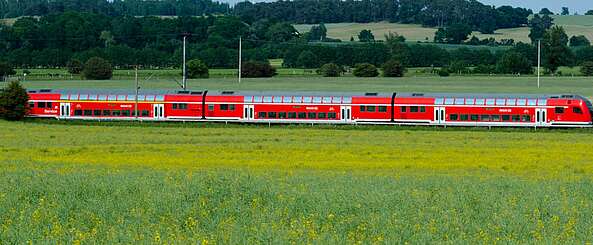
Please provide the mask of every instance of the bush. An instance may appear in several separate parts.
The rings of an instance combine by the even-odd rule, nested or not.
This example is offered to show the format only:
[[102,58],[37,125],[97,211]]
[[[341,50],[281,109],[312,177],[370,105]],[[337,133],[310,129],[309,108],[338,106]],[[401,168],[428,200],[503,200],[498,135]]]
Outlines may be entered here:
[[403,77],[406,69],[405,68],[400,61],[396,60],[390,60],[383,64],[382,68],[384,77]]
[[308,69],[315,68],[319,67],[319,63],[317,55],[316,55],[312,52],[308,50],[301,52],[297,59],[297,65],[300,67]]
[[194,60],[190,60],[187,64],[187,76],[190,78],[209,78],[209,69],[207,65],[202,61],[198,59],[192,59]]
[[16,73],[16,72],[12,67],[11,65],[5,62],[0,62],[0,80],[4,80],[4,77],[10,75],[15,75]]
[[266,62],[252,61],[248,61],[244,63],[243,63],[241,68],[241,76],[244,77],[250,78],[261,77],[271,77],[277,75],[276,70],[276,69]]
[[363,63],[361,64],[356,64],[353,71],[353,75],[357,77],[375,77],[379,75],[379,73],[376,67],[373,65],[369,63]]
[[477,74],[491,74],[496,73],[496,67],[492,65],[485,65],[481,64],[483,65],[479,65],[472,70],[472,73]]
[[591,61],[586,61],[588,62],[583,62],[581,68],[581,73],[585,76],[593,76],[593,62]]
[[97,57],[92,57],[84,64],[83,74],[86,79],[95,80],[109,80],[112,76],[112,69],[111,64],[107,61],[101,58]]
[[83,65],[81,61],[77,59],[72,59],[66,64],[68,72],[71,74],[79,74],[81,73],[83,69]]
[[438,75],[442,77],[448,77],[450,75],[449,71],[445,68],[441,68],[438,72]]
[[333,63],[327,63],[329,64],[325,64],[319,68],[317,72],[323,76],[326,77],[338,77],[340,76],[342,72],[342,68],[339,66]]
[[26,89],[17,81],[12,81],[0,94],[0,117],[1,117],[7,120],[21,120],[25,117],[28,112],[28,108],[27,106],[29,98]]
[[508,74],[533,74],[533,68],[530,61],[522,54],[514,51],[510,51],[505,53],[502,57],[497,63],[497,69],[499,73]]

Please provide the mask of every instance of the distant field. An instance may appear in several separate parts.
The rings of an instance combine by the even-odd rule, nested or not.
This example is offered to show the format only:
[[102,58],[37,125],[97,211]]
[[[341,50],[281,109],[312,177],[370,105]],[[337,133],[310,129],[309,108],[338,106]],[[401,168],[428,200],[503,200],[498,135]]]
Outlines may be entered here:
[[[337,38],[348,42],[352,36],[357,40],[357,36],[360,31],[364,29],[370,29],[378,40],[384,40],[384,34],[390,32],[396,32],[406,37],[407,40],[412,42],[421,41],[433,41],[436,28],[428,28],[413,24],[405,24],[382,22],[376,23],[344,23],[326,24],[328,31],[328,36],[332,38]],[[585,35],[588,39],[593,41],[593,16],[561,16],[553,16],[555,24],[559,25],[564,27],[569,37],[573,35]],[[495,34],[490,34],[486,35],[475,32],[471,35],[475,35],[481,39],[486,38],[493,37],[498,40],[503,39],[514,39],[515,41],[530,42],[528,37],[529,31],[529,27],[523,27],[519,28],[503,29],[497,30]],[[309,31],[311,25],[294,25],[299,32]]]
[[9,243],[188,243],[221,243],[225,244],[282,243],[431,243],[437,241],[456,243],[584,243],[592,241],[593,221],[590,217],[593,200],[593,155],[588,153],[593,146],[591,132],[583,130],[484,130],[468,131],[381,127],[235,126],[196,124],[135,124],[119,127],[117,123],[95,123],[76,125],[0,122],[0,240]]

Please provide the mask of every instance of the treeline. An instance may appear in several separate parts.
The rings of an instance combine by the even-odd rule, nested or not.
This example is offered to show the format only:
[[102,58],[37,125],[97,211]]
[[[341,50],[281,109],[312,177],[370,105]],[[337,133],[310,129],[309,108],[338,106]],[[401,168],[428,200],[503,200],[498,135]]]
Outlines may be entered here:
[[57,14],[70,11],[81,12],[90,12],[113,16],[120,16],[124,15],[135,16],[159,15],[162,16],[198,16],[210,14],[224,14],[229,12],[229,5],[225,3],[214,2],[210,0],[120,0],[54,0],[50,1],[46,0],[0,0],[0,17],[9,18],[24,16],[43,16],[53,14]]
[[527,25],[529,16],[533,11],[522,8],[515,8],[508,6],[503,6],[496,8],[486,5],[474,0],[364,0],[360,1],[354,0],[302,0],[284,1],[254,3],[246,2],[237,3],[232,12],[247,21],[254,21],[265,18],[275,19],[295,23],[304,23],[308,24],[323,23],[355,22],[362,23],[384,21],[421,24],[425,26],[436,27],[442,27],[461,23],[469,25],[473,30],[477,30],[483,33],[493,33],[495,29],[517,27]]

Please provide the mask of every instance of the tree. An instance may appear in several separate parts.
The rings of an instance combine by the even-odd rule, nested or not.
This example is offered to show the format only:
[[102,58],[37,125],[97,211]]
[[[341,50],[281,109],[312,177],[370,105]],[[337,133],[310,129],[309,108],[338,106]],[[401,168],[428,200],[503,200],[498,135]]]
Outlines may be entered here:
[[95,80],[106,80],[112,78],[112,68],[109,62],[102,58],[96,57],[92,57],[84,64],[83,74],[86,79]]
[[584,14],[587,15],[593,15],[593,10],[589,10]]
[[531,39],[532,43],[536,43],[537,41],[542,39],[546,31],[552,27],[553,25],[553,19],[547,15],[545,15],[542,17],[536,14],[529,22],[530,31],[529,38]]
[[0,81],[3,81],[5,77],[5,76],[14,75],[16,74],[16,72],[12,67],[12,66],[5,62],[0,62]]
[[209,70],[207,65],[202,61],[198,59],[191,59],[187,64],[187,70],[188,74],[187,74],[189,78],[208,78],[209,76]]
[[368,30],[364,29],[363,31],[362,29],[358,35],[358,38],[360,42],[373,42],[375,39],[374,40],[374,36],[371,31],[372,30]]
[[333,63],[328,63],[326,64],[325,64],[319,68],[318,73],[325,77],[338,77],[340,76],[342,72],[342,68],[339,66]]
[[242,66],[241,73],[242,77],[252,78],[261,77],[271,77],[277,75],[276,70],[276,69],[266,62],[252,61],[247,61],[242,64]]
[[449,26],[446,28],[440,28],[435,32],[435,36],[434,38],[435,42],[444,43],[456,44],[460,44],[464,42],[468,37],[472,31],[471,27],[466,24],[458,23]]
[[405,68],[400,61],[392,59],[382,65],[383,75],[385,77],[403,77],[406,69]]
[[0,116],[4,119],[13,121],[18,120],[22,120],[27,114],[29,109],[27,105],[29,97],[25,88],[17,81],[11,81],[5,89],[0,92]]
[[593,61],[588,61],[583,63],[582,62],[581,69],[581,73],[585,76],[593,76]]
[[435,33],[434,38],[434,42],[437,43],[445,43],[446,41],[446,32],[445,28],[438,28],[436,32]]
[[562,10],[561,15],[570,15],[570,13],[568,7],[562,7]]
[[326,39],[327,35],[327,30],[324,24],[322,22],[321,24],[312,26],[310,30],[306,35],[307,37],[306,39],[309,41],[323,41]]
[[542,8],[539,13],[541,15],[554,15],[553,11],[552,13],[548,8]]
[[591,45],[590,44],[590,42],[584,35],[581,35],[577,36],[572,36],[569,41],[569,45],[572,47],[587,46]]
[[571,63],[574,56],[572,52],[567,45],[568,41],[568,37],[564,30],[562,26],[555,26],[545,32],[542,43],[543,47],[543,66],[551,72],[554,73],[556,72],[559,66],[572,64]]
[[282,23],[277,23],[269,27],[267,33],[266,31],[266,36],[267,40],[275,42],[285,42],[293,39],[294,38],[298,37],[298,31],[294,28],[292,24],[285,22],[280,22]]
[[298,55],[297,64],[298,66],[303,68],[310,69],[319,67],[319,62],[318,58],[316,54],[309,50],[304,50],[306,51],[301,52],[299,56]]
[[512,51],[508,51],[501,57],[497,63],[497,72],[505,74],[533,74],[533,68],[531,62],[524,56],[520,53]]
[[353,75],[357,77],[375,77],[379,75],[379,73],[377,69],[374,65],[367,63],[362,63],[360,64],[356,64],[353,71]]
[[70,59],[66,65],[67,69],[70,74],[79,74],[81,73],[83,69],[83,65],[81,61],[77,59]]

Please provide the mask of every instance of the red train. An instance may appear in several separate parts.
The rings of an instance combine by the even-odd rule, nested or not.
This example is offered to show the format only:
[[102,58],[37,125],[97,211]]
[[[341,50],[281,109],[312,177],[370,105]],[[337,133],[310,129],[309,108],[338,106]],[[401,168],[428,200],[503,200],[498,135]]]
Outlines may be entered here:
[[305,93],[244,92],[226,91],[219,92],[199,91],[180,91],[166,92],[160,91],[142,92],[136,97],[135,92],[113,91],[65,91],[43,89],[28,91],[30,98],[30,117],[48,117],[60,119],[129,120],[182,121],[231,121],[257,123],[323,123],[346,124],[401,124],[467,126],[518,126],[541,127],[586,127],[592,125],[593,106],[590,101],[581,96],[569,94],[557,95],[469,94],[407,93],[365,93],[355,94]]

